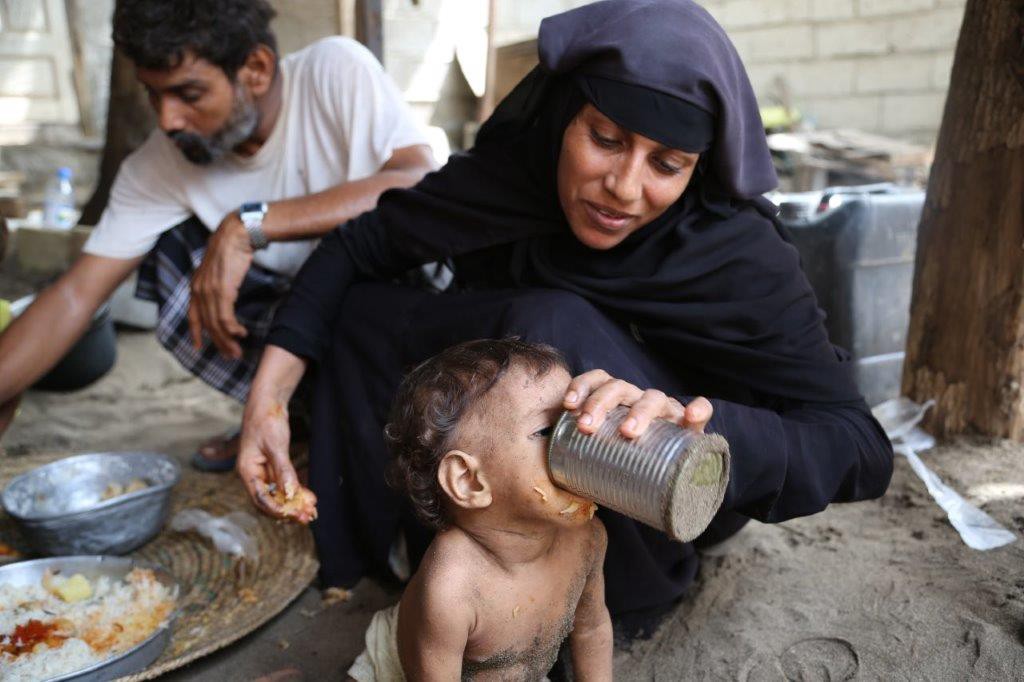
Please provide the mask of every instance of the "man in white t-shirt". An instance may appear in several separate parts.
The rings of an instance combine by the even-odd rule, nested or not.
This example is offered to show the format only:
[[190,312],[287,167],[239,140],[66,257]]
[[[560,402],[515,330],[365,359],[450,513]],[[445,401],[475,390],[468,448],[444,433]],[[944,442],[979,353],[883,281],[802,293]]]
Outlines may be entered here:
[[[243,401],[274,309],[321,234],[374,206],[383,190],[414,185],[434,164],[424,131],[415,125],[397,89],[367,49],[347,38],[330,37],[279,60],[269,22],[275,14],[265,0],[127,0],[118,3],[114,19],[114,43],[134,64],[158,118],[159,128],[121,165],[104,212],[75,264],[0,336],[0,434],[7,427],[20,394],[61,358],[86,328],[99,305],[150,255],[140,273],[140,292],[159,302],[158,338],[191,371],[221,390]],[[233,444],[203,449],[197,464],[230,469]]]

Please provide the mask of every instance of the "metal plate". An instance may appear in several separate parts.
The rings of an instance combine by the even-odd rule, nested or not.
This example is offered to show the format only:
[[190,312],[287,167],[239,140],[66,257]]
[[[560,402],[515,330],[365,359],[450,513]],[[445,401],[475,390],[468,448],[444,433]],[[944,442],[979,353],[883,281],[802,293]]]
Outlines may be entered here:
[[[73,456],[45,465],[14,478],[7,486],[0,497],[4,508],[17,524],[34,551],[45,555],[124,554],[142,545],[158,533],[168,514],[171,489],[180,479],[180,467],[172,457],[158,453],[129,452],[125,453],[96,453]],[[106,500],[102,496],[108,485],[114,483],[125,484],[136,477],[150,483],[147,488]]]
[[[125,558],[108,556],[76,556],[51,558],[19,562],[0,567],[0,584],[9,584],[17,586],[39,585],[46,570],[67,575],[80,573],[92,582],[103,576],[119,581],[135,567],[151,569],[157,580],[178,595],[180,586],[172,576],[160,567]],[[145,640],[131,649],[87,668],[51,678],[45,682],[104,682],[143,670],[161,654],[169,641],[173,624],[180,610],[175,608],[164,624]]]

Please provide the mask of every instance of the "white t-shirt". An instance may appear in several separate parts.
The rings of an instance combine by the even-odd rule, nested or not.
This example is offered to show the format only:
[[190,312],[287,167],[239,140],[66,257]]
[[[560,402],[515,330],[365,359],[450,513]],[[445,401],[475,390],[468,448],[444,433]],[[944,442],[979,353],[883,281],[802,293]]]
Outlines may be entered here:
[[[254,156],[244,157],[232,152],[204,167],[188,161],[162,130],[154,130],[142,146],[126,158],[117,175],[105,210],[83,249],[93,255],[127,259],[144,255],[154,246],[161,233],[194,214],[212,232],[229,212],[250,201],[274,201],[315,193],[347,181],[357,180],[376,174],[397,148],[428,143],[425,132],[415,123],[399,91],[370,52],[358,42],[341,36],[326,38],[280,60],[283,91],[281,111],[270,136]],[[276,272],[293,276],[313,249],[318,240],[273,243],[255,255],[255,262]]]

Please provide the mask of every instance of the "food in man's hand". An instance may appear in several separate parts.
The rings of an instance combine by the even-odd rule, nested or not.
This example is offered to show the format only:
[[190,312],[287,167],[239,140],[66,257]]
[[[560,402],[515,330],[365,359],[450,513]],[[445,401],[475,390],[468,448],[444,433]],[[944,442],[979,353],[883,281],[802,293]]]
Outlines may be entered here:
[[148,482],[139,478],[133,478],[126,484],[122,484],[118,482],[112,482],[107,485],[100,499],[104,501],[144,489],[150,486]]
[[284,489],[273,484],[270,488],[270,497],[284,516],[294,519],[302,523],[307,523],[317,518],[316,499],[312,492],[301,485],[289,499]]
[[96,664],[131,649],[152,635],[168,618],[174,607],[176,595],[157,580],[151,570],[135,568],[122,581],[103,577],[91,582],[79,573],[68,578],[50,573],[45,574],[39,585],[0,585],[0,677],[6,681],[32,681],[61,676]]

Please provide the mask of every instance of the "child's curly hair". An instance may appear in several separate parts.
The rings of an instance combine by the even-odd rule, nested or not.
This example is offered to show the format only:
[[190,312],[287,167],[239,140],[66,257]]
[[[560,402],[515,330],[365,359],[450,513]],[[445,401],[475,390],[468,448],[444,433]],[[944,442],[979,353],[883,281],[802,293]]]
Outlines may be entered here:
[[569,368],[559,351],[548,345],[524,342],[515,337],[500,340],[488,339],[465,342],[451,347],[419,365],[407,375],[398,389],[384,434],[393,457],[388,475],[390,485],[408,493],[415,512],[426,525],[434,529],[443,529],[447,520],[437,473],[440,461],[453,445],[451,441],[460,420],[470,406],[486,394],[513,365],[530,370],[539,378],[556,367]]

